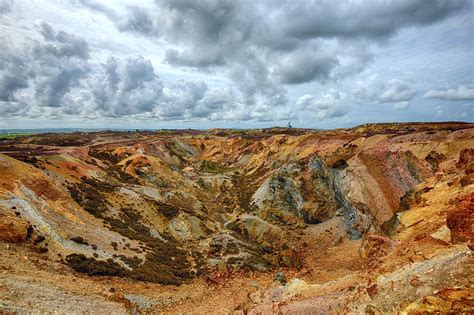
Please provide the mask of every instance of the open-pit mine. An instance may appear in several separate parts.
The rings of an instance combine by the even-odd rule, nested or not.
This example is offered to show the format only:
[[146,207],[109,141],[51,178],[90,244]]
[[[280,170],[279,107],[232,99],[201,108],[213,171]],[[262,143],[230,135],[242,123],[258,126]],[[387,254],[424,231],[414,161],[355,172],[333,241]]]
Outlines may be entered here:
[[211,130],[109,131],[37,134],[0,140],[0,313],[26,314],[32,313],[151,314],[167,313],[190,314],[312,314],[353,313],[383,314],[408,313],[471,313],[474,309],[472,250],[474,246],[474,123],[433,123],[368,124],[349,129],[321,130],[282,128],[242,130],[218,129]]

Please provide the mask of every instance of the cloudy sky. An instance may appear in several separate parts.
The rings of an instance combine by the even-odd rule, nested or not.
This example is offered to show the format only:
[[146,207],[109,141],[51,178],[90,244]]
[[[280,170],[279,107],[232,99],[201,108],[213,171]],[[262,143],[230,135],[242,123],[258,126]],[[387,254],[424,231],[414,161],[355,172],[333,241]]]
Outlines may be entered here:
[[300,127],[327,128],[346,127],[368,122],[401,121],[440,121],[451,120],[474,121],[474,46],[473,1],[453,0],[320,0],[316,1],[200,0],[119,1],[77,0],[64,1],[0,0],[0,128],[83,127],[112,128],[164,128],[261,127],[291,124]]

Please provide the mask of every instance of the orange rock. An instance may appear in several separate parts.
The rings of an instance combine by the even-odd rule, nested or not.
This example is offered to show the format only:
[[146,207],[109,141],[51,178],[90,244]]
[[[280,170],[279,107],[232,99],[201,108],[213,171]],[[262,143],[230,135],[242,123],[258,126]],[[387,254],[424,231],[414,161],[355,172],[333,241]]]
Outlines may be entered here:
[[0,240],[15,243],[24,241],[26,236],[28,227],[29,227],[29,223],[25,220],[14,216],[6,215],[2,215],[4,216],[0,216]]

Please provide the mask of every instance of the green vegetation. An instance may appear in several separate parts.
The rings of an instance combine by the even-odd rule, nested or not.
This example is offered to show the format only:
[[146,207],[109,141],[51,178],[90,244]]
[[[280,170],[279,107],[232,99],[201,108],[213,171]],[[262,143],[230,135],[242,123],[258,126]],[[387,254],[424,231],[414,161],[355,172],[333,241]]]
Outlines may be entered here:
[[218,173],[222,173],[226,170],[224,168],[220,167],[217,163],[210,161],[204,160],[201,165],[201,171],[209,173],[214,173],[214,174]]
[[203,160],[200,166],[200,170],[203,172],[215,174],[216,174],[233,171],[237,168],[233,167],[226,167],[219,165],[219,164],[212,161],[207,160]]
[[31,135],[33,133],[20,132],[22,133],[10,133],[0,134],[0,140],[12,140],[17,138],[18,137]]

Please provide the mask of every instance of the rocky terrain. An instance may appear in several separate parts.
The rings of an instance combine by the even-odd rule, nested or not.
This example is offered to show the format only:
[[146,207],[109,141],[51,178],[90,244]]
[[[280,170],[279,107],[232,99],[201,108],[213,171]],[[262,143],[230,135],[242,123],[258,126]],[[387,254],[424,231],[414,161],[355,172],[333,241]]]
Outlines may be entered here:
[[257,130],[196,130],[38,134],[0,141],[0,313],[130,313],[261,314],[370,313],[469,313],[474,311],[473,269],[472,252],[474,245],[474,123],[411,123],[407,124],[372,124],[327,131],[280,128]]

